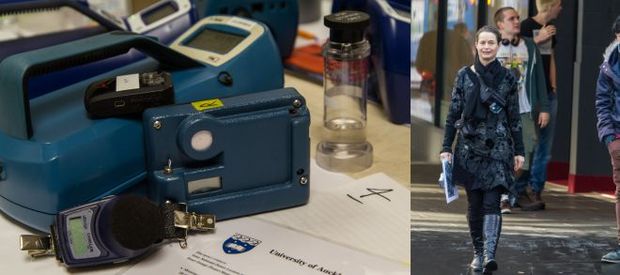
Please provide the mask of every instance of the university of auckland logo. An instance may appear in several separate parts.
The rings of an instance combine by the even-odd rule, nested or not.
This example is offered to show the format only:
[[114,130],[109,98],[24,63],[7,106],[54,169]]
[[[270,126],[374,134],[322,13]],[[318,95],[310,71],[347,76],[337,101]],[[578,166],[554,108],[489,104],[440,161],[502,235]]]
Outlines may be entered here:
[[229,238],[224,242],[222,247],[224,252],[228,254],[239,254],[244,253],[251,250],[255,247],[259,245],[262,241],[239,233],[235,233],[232,237]]

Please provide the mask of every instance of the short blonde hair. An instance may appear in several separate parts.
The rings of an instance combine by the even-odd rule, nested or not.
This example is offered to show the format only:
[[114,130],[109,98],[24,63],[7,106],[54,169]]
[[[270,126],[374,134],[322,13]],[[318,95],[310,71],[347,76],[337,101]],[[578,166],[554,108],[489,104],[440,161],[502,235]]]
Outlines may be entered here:
[[549,11],[551,7],[555,4],[561,0],[536,0],[537,11],[540,12],[544,12]]

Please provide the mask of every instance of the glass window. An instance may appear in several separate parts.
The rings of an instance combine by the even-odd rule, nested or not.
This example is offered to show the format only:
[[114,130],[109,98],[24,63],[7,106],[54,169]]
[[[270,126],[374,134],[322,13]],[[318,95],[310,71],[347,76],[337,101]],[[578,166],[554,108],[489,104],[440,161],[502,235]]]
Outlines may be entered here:
[[443,75],[440,110],[440,126],[444,127],[445,121],[451,98],[454,80],[459,69],[465,66],[473,64],[474,51],[473,44],[473,37],[477,29],[478,1],[474,0],[449,0],[447,8],[447,19],[446,30],[444,36],[444,53],[441,62],[443,62]]
[[436,56],[437,40],[437,20],[438,6],[437,1],[421,0],[412,0],[411,50],[412,65],[411,70],[411,87],[412,91],[411,102],[411,116],[433,123],[435,95]]

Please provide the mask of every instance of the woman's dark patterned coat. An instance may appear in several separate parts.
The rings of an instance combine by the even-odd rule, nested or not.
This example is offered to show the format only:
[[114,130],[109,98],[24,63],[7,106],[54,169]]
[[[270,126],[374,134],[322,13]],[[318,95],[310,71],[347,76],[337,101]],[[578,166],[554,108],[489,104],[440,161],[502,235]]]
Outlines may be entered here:
[[[481,189],[490,190],[501,185],[508,190],[513,190],[514,182],[514,155],[524,156],[524,152],[517,92],[517,82],[512,73],[506,73],[495,92],[505,99],[507,105],[498,113],[487,112],[486,119],[479,122],[475,129],[475,135],[466,138],[459,129],[453,160],[453,181],[463,185],[469,190]],[[445,133],[442,152],[452,152],[451,147],[457,132],[455,122],[461,118],[467,100],[472,92],[479,93],[479,89],[475,89],[474,81],[479,81],[479,79],[472,80],[472,72],[470,67],[464,67],[458,71],[454,86],[450,107],[445,126]]]

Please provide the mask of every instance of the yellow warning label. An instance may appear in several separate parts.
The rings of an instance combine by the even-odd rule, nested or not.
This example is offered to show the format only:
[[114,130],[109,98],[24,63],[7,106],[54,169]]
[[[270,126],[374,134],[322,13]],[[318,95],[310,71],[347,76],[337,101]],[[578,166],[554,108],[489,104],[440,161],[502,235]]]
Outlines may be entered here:
[[198,111],[202,111],[210,109],[219,108],[223,106],[223,102],[219,99],[209,99],[207,100],[197,101],[191,103],[194,108]]

